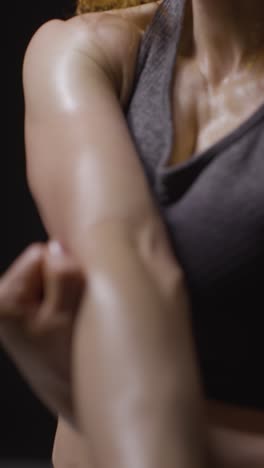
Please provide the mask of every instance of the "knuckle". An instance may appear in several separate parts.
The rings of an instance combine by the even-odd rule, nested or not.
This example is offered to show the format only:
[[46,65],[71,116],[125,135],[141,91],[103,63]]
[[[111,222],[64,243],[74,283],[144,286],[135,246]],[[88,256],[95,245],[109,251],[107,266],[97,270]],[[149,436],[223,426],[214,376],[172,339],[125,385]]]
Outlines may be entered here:
[[26,252],[29,254],[36,255],[36,256],[42,253],[44,249],[44,244],[40,242],[35,242],[26,248]]
[[35,243],[26,247],[25,249],[15,261],[11,266],[10,268],[13,271],[17,270],[18,272],[17,267],[19,270],[19,266],[25,265],[25,263],[32,262],[39,260],[43,254],[45,249],[44,244],[39,243]]

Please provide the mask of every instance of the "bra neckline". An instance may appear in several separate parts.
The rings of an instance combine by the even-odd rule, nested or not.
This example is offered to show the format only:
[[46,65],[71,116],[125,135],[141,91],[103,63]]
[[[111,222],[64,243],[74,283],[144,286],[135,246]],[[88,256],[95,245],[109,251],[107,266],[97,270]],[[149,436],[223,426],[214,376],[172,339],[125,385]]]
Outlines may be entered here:
[[[157,172],[163,175],[171,175],[195,166],[212,159],[227,147],[240,139],[240,137],[246,133],[260,121],[264,118],[264,100],[251,115],[247,118],[237,127],[229,132],[223,137],[201,152],[195,152],[185,161],[175,165],[167,166],[171,155],[172,147],[168,153],[163,155],[160,159],[157,166]],[[170,112],[170,125],[173,126],[172,113],[172,103],[171,101]]]
[[[200,152],[195,152],[184,162],[169,166],[167,165],[171,156],[174,139],[173,137],[168,151],[163,153],[157,162],[155,170],[158,176],[163,176],[170,175],[181,172],[214,158],[228,146],[234,143],[260,120],[264,119],[264,100],[256,109],[253,113],[240,124],[217,141]],[[153,36],[153,31],[160,21],[164,20],[164,14],[162,8],[168,9],[168,14],[174,17],[176,22],[175,10],[174,9],[176,0],[163,0],[162,4],[158,8],[142,40],[141,48],[142,56],[148,48]],[[173,63],[171,70],[170,85],[167,90],[168,95],[169,107],[168,123],[170,126],[171,135],[175,137],[173,117],[173,103],[171,97],[171,88],[173,85],[173,78],[175,67],[178,57],[178,50],[180,35],[179,33],[175,44],[175,53]],[[178,14],[177,21],[181,22],[182,17],[186,0],[178,0],[180,7]],[[166,26],[171,29],[171,24]]]

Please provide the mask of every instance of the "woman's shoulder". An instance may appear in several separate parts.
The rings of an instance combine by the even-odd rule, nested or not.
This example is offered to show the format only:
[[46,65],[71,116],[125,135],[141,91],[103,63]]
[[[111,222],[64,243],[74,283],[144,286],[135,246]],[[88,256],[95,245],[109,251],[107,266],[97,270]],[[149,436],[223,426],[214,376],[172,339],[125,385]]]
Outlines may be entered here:
[[61,20],[51,20],[40,27],[34,35],[30,42],[25,55],[24,64],[24,69],[37,66],[38,61],[47,58],[52,61],[66,53],[78,48],[83,54],[83,61],[86,57],[95,61],[102,69],[106,70],[109,76],[119,88],[121,102],[125,103],[132,87],[138,51],[141,39],[147,26],[150,22],[160,3],[152,2],[151,3],[130,8],[85,14],[73,17],[65,21]]
[[93,58],[98,61],[104,69],[108,69],[115,82],[119,84],[119,92],[120,102],[124,104],[132,87],[136,64],[136,60],[143,31],[136,24],[129,20],[123,13],[117,13],[122,10],[112,10],[102,13],[91,13],[79,16],[71,19],[68,26],[75,29],[80,32],[82,29],[84,36],[89,28],[88,39],[93,42],[92,51],[89,45],[89,53],[93,53]]

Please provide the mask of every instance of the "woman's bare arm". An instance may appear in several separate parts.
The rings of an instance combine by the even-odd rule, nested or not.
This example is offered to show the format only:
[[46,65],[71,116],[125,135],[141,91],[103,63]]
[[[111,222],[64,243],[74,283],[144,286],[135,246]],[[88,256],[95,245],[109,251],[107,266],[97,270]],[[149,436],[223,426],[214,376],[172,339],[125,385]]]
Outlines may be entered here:
[[[67,248],[73,249],[82,263],[87,241],[87,233],[93,225],[114,220],[129,226],[131,232],[158,219],[156,210],[127,127],[117,95],[118,84],[111,75],[111,69],[106,64],[107,51],[98,45],[102,40],[95,41],[94,28],[99,34],[106,35],[105,28],[96,24],[95,20],[88,25],[80,22],[78,26],[57,21],[53,21],[44,26],[33,39],[28,49],[24,64],[24,83],[26,107],[26,137],[27,171],[29,184],[48,232],[55,238],[60,238]],[[120,39],[126,37],[120,31]],[[112,28],[119,35],[118,28]],[[82,252],[81,258],[77,250]],[[162,223],[156,222],[156,227]],[[107,37],[111,37],[108,30]],[[161,235],[162,228],[158,228]],[[132,41],[133,37],[127,39]]]
[[[160,268],[155,268],[161,285],[165,270],[160,269],[161,262],[172,271],[171,264],[163,231],[156,219],[155,209],[149,199],[148,189],[142,183],[142,178],[135,165],[138,159],[135,155],[135,150],[130,140],[126,141],[127,137],[127,130],[121,118],[120,109],[116,109],[116,102],[113,88],[120,95],[119,80],[109,69],[104,77],[96,75],[89,81],[89,86],[104,86],[101,102],[101,107],[93,108],[94,102],[89,94],[89,101],[84,100],[80,102],[74,97],[76,108],[64,108],[65,104],[64,98],[57,100],[60,96],[55,91],[54,102],[47,101],[50,91],[54,89],[54,83],[46,81],[47,75],[41,67],[45,66],[45,56],[50,47],[54,47],[54,62],[58,57],[62,59],[67,47],[63,39],[61,43],[56,36],[56,28],[61,27],[62,23],[54,22],[41,32],[44,50],[39,65],[35,55],[40,53],[38,39],[31,46],[27,55],[25,67],[25,80],[27,112],[27,131],[28,171],[30,184],[41,211],[47,228],[51,235],[61,238],[66,246],[74,252],[85,269],[90,268],[87,259],[89,226],[96,206],[96,198],[90,199],[90,193],[94,197],[93,186],[87,185],[85,180],[94,182],[94,172],[89,173],[89,163],[88,156],[93,154],[93,148],[97,157],[119,153],[114,155],[114,161],[121,162],[121,169],[129,167],[128,171],[123,171],[122,176],[129,175],[128,187],[134,176],[133,195],[141,195],[149,216],[141,216],[141,224],[138,217],[134,218],[128,210],[125,217],[126,221],[131,222],[136,229],[132,229],[134,235],[141,233],[137,238],[144,239],[143,232],[148,233],[145,244],[149,249],[149,257]],[[70,72],[67,77],[79,80],[79,76],[72,77],[71,73],[78,70],[78,59],[73,52],[71,61],[66,57],[64,73]],[[87,43],[83,44],[82,30],[78,32],[79,39],[75,36],[77,31],[73,29],[69,46],[72,47],[72,39],[80,45],[79,51],[82,55],[86,51]],[[149,243],[151,236],[158,238],[161,255],[155,256],[150,248]],[[58,68],[54,67],[52,79],[64,90],[59,73],[63,64],[59,63]],[[38,84],[43,89],[39,95],[39,88],[28,89],[27,81]],[[227,453],[222,443],[220,452],[214,442],[215,453]],[[110,84],[112,79],[112,96],[110,100],[106,83]],[[73,134],[75,122],[80,122],[80,129]],[[120,137],[113,140],[109,136],[108,130]],[[134,161],[132,165],[126,166],[129,155]],[[87,150],[84,154],[80,151],[85,141]],[[107,208],[111,207],[111,199],[106,191],[108,204]],[[118,160],[122,151],[122,143],[125,157]],[[71,65],[76,59],[76,69],[72,70]],[[96,141],[96,133],[102,137],[99,142]],[[85,89],[84,98],[88,94],[91,89]],[[106,187],[102,185],[101,189],[102,197]],[[139,202],[140,198],[133,197],[133,202]],[[48,135],[55,136],[49,143]],[[111,179],[103,172],[108,183]],[[73,139],[69,148],[69,137]],[[113,127],[121,119],[121,124]],[[48,53],[48,66],[51,58]],[[87,40],[86,31],[83,38]],[[83,96],[81,88],[79,97]],[[63,145],[63,138],[66,133],[65,141]],[[113,119],[109,118],[109,110]],[[125,177],[123,186],[127,184]],[[117,191],[121,188],[116,184]],[[46,93],[42,87],[47,87]],[[43,124],[43,118],[48,125]],[[103,226],[107,229],[108,223]],[[94,71],[98,69],[95,64]],[[103,169],[99,164],[99,170]],[[110,171],[109,175],[115,175]]]
[[[126,141],[127,137],[127,130],[121,117],[120,110],[116,108],[116,101],[113,97],[113,88],[120,93],[118,86],[119,81],[109,70],[104,77],[96,75],[88,82],[90,86],[100,85],[104,87],[101,102],[102,113],[98,100],[99,108],[93,108],[95,101],[89,96],[89,101],[76,102],[76,108],[64,108],[65,103],[64,98],[57,100],[60,96],[55,92],[53,102],[49,94],[50,90],[54,91],[54,83],[48,81],[46,72],[41,67],[45,66],[45,56],[50,47],[54,47],[54,63],[58,57],[63,60],[63,52],[67,52],[67,46],[64,42],[65,38],[58,41],[56,28],[63,25],[58,22],[54,22],[41,32],[40,37],[31,46],[27,55],[25,66],[25,81],[27,112],[27,133],[28,167],[29,181],[49,232],[62,239],[65,245],[74,252],[85,269],[89,268],[87,260],[89,225],[96,206],[96,198],[90,199],[90,193],[94,197],[93,186],[87,185],[85,180],[94,182],[94,172],[89,173],[89,163],[88,156],[93,154],[90,149],[94,149],[97,156],[114,155],[114,161],[118,161],[127,169],[126,163],[129,156],[133,159],[133,163],[129,170],[123,172],[122,176],[129,175],[129,183],[135,177],[132,195],[144,194],[143,198],[148,207],[150,216],[140,218],[145,222],[139,223],[139,217],[131,218],[131,212],[127,212],[129,224],[133,218],[133,226],[139,228],[144,226],[141,232],[150,233],[145,237],[149,252],[149,257],[157,265],[161,265],[160,260],[163,259],[163,265],[171,271],[171,261],[168,254],[164,233],[156,221],[156,213],[154,216],[155,224],[152,217],[155,212],[146,187],[142,183],[142,178],[135,165],[138,160],[135,154],[135,150],[130,140]],[[78,60],[74,52],[71,57],[72,62],[66,57],[64,73],[70,72],[67,77],[75,79],[80,76],[71,77],[71,73],[78,70]],[[79,53],[84,53],[83,32],[79,30],[76,38],[76,30],[73,29],[69,46],[72,47],[72,39],[80,44]],[[155,256],[149,246],[151,236],[158,238],[161,255]],[[52,79],[64,90],[59,73],[63,64],[59,62],[58,68],[54,67]],[[109,136],[108,130],[119,137],[117,145]],[[164,276],[160,267],[156,268],[160,283]],[[35,87],[28,89],[27,81],[40,86],[42,91]],[[88,143],[87,152],[77,151],[83,147],[83,142],[87,142],[88,137]],[[111,129],[111,126],[121,118],[121,126]],[[80,129],[74,134],[74,128],[75,122],[80,122]],[[110,84],[112,79],[111,100],[106,84]],[[111,200],[107,193],[107,208],[111,207]],[[48,52],[46,64],[49,68],[51,58]],[[43,41],[44,51],[39,49],[39,42]],[[125,157],[118,160],[122,151],[122,143]],[[41,59],[39,64],[35,54],[41,54]],[[76,59],[76,68],[72,69],[71,65]],[[55,136],[52,141],[48,141],[48,135]],[[133,197],[133,202],[139,202],[139,198]],[[96,133],[102,137],[98,143]],[[108,112],[117,119],[110,119]],[[85,95],[91,89],[85,87]],[[73,139],[69,148],[69,137]],[[105,185],[100,192],[104,195]],[[79,99],[83,95],[80,88]],[[90,107],[82,104],[90,102]],[[140,232],[136,228],[133,235]],[[109,176],[116,175],[109,171]],[[64,145],[62,138],[66,135]],[[226,452],[221,445],[222,453]],[[84,40],[88,38],[84,32]],[[46,93],[42,87],[47,87]],[[46,120],[46,127],[42,120]],[[107,229],[108,223],[103,226]],[[141,235],[136,238],[145,238]],[[98,69],[95,64],[94,71]],[[117,183],[116,188],[120,189]],[[110,158],[106,162],[111,162]],[[139,190],[140,186],[143,192]]]
[[[29,183],[48,232],[54,238],[58,238],[80,263],[89,280],[89,286],[82,305],[75,329],[73,365],[74,387],[77,421],[99,467],[176,467],[187,468],[205,467],[200,389],[188,320],[188,303],[182,273],[171,253],[164,228],[155,207],[122,113],[118,98],[118,81],[112,81],[111,68],[107,68],[106,49],[100,49],[99,34],[105,35],[109,26],[91,21],[88,28],[55,21],[44,27],[33,40],[26,55],[24,70],[26,106],[26,140]],[[119,34],[116,44],[120,45],[120,28],[110,28]],[[109,43],[113,39],[108,30]]]

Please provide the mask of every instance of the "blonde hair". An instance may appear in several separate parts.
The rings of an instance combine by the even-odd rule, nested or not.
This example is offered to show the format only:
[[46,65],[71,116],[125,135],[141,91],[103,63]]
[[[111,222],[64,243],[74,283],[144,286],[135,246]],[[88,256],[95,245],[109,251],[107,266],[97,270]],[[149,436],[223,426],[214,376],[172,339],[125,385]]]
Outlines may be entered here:
[[115,9],[119,9],[126,8],[152,2],[156,0],[77,0],[76,14],[81,14],[90,12],[103,11]]

